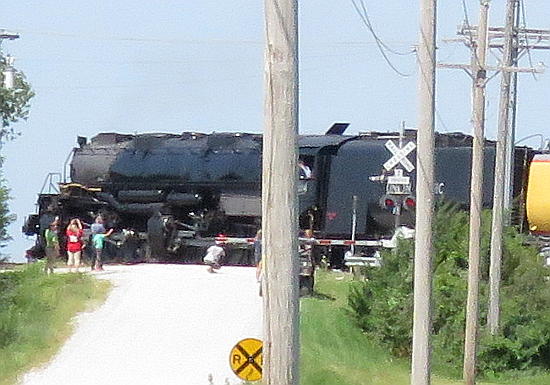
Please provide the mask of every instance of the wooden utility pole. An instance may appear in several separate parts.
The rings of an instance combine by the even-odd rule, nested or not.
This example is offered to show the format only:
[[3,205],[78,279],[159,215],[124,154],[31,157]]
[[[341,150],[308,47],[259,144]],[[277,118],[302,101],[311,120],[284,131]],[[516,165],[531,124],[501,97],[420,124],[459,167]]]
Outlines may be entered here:
[[[497,66],[486,66],[486,56],[487,48],[503,48],[503,44],[496,42],[488,43],[488,39],[502,39],[505,34],[504,28],[498,27],[488,28],[488,16],[489,0],[480,0],[481,5],[479,26],[475,27],[468,25],[461,27],[458,34],[464,36],[465,43],[473,51],[472,63],[468,65],[458,64],[438,63],[438,67],[465,70],[473,80],[473,116],[472,120],[474,128],[472,163],[472,174],[470,204],[470,222],[468,291],[466,315],[465,349],[463,375],[467,385],[475,384],[475,374],[479,308],[480,235],[482,199],[484,126],[485,88],[487,80],[487,71],[496,71],[516,73],[524,72],[535,73],[543,72],[540,67],[523,68],[517,67],[517,61],[511,66],[505,64],[505,59]],[[550,45],[539,43],[550,41],[550,31],[524,28],[515,32],[524,36],[523,41],[518,41],[515,48],[534,49],[550,49]],[[473,36],[477,36],[475,43]],[[537,42],[532,44],[529,40]]]
[[480,0],[480,13],[477,44],[472,64],[473,80],[473,135],[470,210],[469,252],[468,288],[466,315],[465,342],[463,374],[466,385],[474,385],[476,376],[476,363],[479,309],[479,289],[481,226],[483,171],[484,133],[485,111],[486,61],[487,45],[489,0]]
[[[514,176],[513,167],[515,155],[515,148],[517,113],[518,72],[514,72],[511,76],[510,83],[510,115],[508,116],[509,122],[509,134],[507,138],[505,153],[505,167],[504,190],[503,208],[505,211],[504,223],[509,226],[512,222],[512,216]],[[518,37],[519,33],[520,17],[520,4],[517,0],[515,11],[515,19],[513,31],[514,35],[512,51],[512,66],[518,67],[520,51],[520,42]],[[538,49],[543,48],[538,44],[532,44],[532,40],[526,39],[525,44],[532,47],[526,49]],[[503,42],[503,53],[504,51],[506,42]],[[526,37],[529,35],[525,34],[522,36]],[[522,210],[525,208],[521,207],[518,209]],[[507,36],[505,32],[505,40]]]
[[[499,114],[495,166],[491,240],[489,282],[489,304],[487,320],[488,327],[491,335],[497,335],[499,327],[501,267],[503,239],[502,239],[504,220],[503,214],[504,194],[506,168],[505,163],[506,159],[505,155],[508,144],[509,133],[510,89],[512,73],[508,71],[503,71],[501,80]],[[519,0],[507,0],[504,46],[502,61],[502,65],[508,67],[512,65],[514,35],[515,11]]]
[[[511,221],[511,214],[513,194],[513,171],[515,140],[515,127],[517,104],[517,95],[518,73],[543,73],[545,69],[541,66],[518,68],[518,59],[531,50],[550,50],[550,30],[523,27],[519,28],[520,14],[519,2],[516,2],[515,17],[512,47],[512,61],[510,66],[503,65],[506,61],[505,57],[497,67],[486,66],[487,71],[511,72],[510,98],[509,133],[506,144],[504,190],[504,222],[509,225]],[[506,27],[489,27],[489,48],[493,48],[504,52],[506,48]],[[472,36],[477,34],[478,27],[466,25],[461,27],[457,34],[462,36],[465,44],[472,50]],[[438,64],[438,66],[446,68],[458,68],[470,71],[470,66],[447,64]]]
[[263,279],[264,307],[263,383],[267,385],[298,385],[299,381],[298,363],[299,351],[299,296],[298,285],[299,267],[297,229],[297,184],[298,84],[298,9],[297,0],[265,0],[265,19],[266,37],[265,60],[265,124],[263,142],[262,211],[263,224]]
[[417,52],[419,69],[418,90],[418,119],[416,167],[417,171],[416,194],[417,198],[414,273],[414,293],[413,338],[411,370],[411,385],[429,385],[431,381],[431,345],[432,323],[432,266],[433,256],[432,233],[432,223],[434,211],[434,142],[435,108],[436,42],[436,0],[421,0],[419,41]]

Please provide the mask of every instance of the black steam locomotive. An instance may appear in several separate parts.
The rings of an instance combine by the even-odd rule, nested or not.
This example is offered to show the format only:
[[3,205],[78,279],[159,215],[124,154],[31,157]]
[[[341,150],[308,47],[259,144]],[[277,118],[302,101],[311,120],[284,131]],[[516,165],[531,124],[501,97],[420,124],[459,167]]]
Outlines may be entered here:
[[[59,184],[59,192],[38,194],[38,213],[29,216],[23,230],[28,235],[37,234],[37,249],[41,249],[43,232],[56,216],[65,224],[74,216],[90,224],[99,213],[108,227],[117,230],[107,250],[113,257],[128,260],[156,259],[195,262],[202,257],[205,247],[212,244],[216,236],[248,240],[234,243],[229,252],[229,263],[247,265],[253,262],[250,242],[261,225],[261,169],[262,135],[241,133],[220,133],[206,134],[186,132],[180,135],[168,134],[148,134],[132,135],[113,133],[101,133],[90,140],[78,137],[79,147],[73,150],[70,166],[70,180]],[[387,185],[382,182],[389,173],[382,167],[392,154],[385,148],[388,140],[415,141],[415,130],[406,130],[404,134],[369,132],[358,135],[343,135],[348,124],[336,124],[324,135],[305,135],[299,137],[299,157],[312,170],[311,177],[299,177],[299,226],[317,239],[327,240],[314,245],[316,253],[328,255],[334,265],[341,264],[344,252],[350,247],[346,240],[376,240],[391,236],[395,228],[395,213],[399,213],[400,225],[414,227],[414,172],[409,174],[411,189],[407,196],[397,200],[387,194]],[[436,135],[436,192],[446,199],[468,205],[472,137],[459,133]],[[533,154],[528,148],[517,148],[515,155],[515,175],[514,196],[522,195],[526,186],[526,166]],[[485,162],[484,206],[491,206],[495,148],[493,142],[487,142]],[[414,150],[409,157],[413,164],[415,155]]]

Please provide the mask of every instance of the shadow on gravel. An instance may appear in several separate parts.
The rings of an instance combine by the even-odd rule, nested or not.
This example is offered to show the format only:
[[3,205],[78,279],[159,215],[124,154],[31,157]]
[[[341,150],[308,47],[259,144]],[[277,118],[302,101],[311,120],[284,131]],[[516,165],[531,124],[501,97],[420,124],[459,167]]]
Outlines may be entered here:
[[318,292],[314,292],[314,293],[310,295],[304,296],[301,298],[312,298],[316,299],[323,300],[335,301],[336,299],[335,297],[322,293]]
[[88,274],[94,276],[98,276],[111,275],[117,273],[117,274],[124,273],[128,273],[124,271],[111,271],[105,270],[103,271],[87,271]]

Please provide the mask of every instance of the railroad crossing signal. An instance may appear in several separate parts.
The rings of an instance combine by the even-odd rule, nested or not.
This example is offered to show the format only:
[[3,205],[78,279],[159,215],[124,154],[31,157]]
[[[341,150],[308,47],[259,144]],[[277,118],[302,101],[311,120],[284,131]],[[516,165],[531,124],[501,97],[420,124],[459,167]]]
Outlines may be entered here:
[[400,164],[409,172],[413,171],[415,167],[408,159],[407,157],[417,146],[412,142],[407,143],[403,148],[400,148],[394,143],[390,140],[388,140],[385,145],[385,146],[393,155],[389,160],[384,163],[383,167],[388,171],[389,171],[399,164]]
[[393,175],[387,177],[386,194],[399,195],[406,195],[411,194],[411,190],[410,177],[406,176],[403,176],[403,169],[395,169]]
[[248,338],[238,342],[232,349],[230,355],[230,366],[234,373],[240,378],[246,381],[256,381],[262,379],[262,371],[263,359],[262,352],[263,344],[260,340],[253,338]]
[[387,182],[388,184],[401,185],[409,185],[410,183],[410,177],[406,176],[403,176],[403,170],[399,169],[394,170],[394,175],[388,176],[387,178]]

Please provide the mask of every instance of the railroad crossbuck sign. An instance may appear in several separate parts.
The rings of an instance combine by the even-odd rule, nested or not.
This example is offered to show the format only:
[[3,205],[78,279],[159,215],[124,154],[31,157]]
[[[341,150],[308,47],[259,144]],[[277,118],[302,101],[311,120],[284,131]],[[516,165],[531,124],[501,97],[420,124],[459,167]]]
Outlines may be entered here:
[[248,338],[238,342],[232,349],[230,355],[230,366],[234,373],[240,378],[246,381],[256,381],[262,379],[262,367],[263,361],[262,350],[263,344],[260,340],[253,338]]
[[403,148],[400,148],[394,143],[390,140],[388,140],[385,145],[385,146],[393,155],[389,160],[384,163],[383,167],[388,171],[389,171],[399,164],[400,164],[405,168],[407,172],[411,172],[415,168],[413,164],[409,161],[407,157],[417,146],[412,142],[407,143]]

